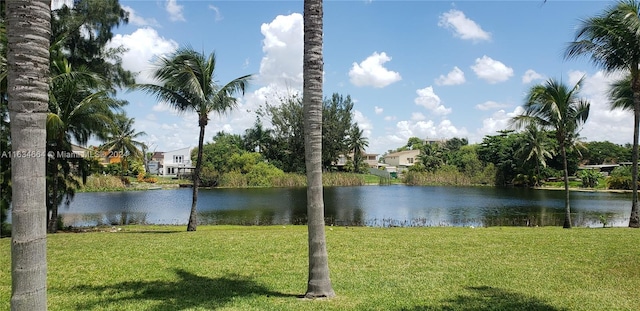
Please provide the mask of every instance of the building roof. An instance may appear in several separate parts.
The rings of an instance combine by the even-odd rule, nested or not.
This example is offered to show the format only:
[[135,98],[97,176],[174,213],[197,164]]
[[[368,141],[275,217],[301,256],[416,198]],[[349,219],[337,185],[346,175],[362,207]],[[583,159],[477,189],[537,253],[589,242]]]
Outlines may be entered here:
[[415,153],[419,154],[420,152],[420,150],[403,150],[405,151],[396,152],[388,154],[385,156],[383,157],[392,157],[404,155],[409,154],[415,154]]

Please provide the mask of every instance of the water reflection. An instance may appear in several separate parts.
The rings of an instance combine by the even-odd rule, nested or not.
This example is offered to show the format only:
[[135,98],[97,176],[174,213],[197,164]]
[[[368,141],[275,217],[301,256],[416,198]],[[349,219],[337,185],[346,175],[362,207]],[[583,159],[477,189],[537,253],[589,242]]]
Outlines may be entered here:
[[[564,201],[563,192],[525,189],[507,189],[488,187],[415,187],[396,185],[390,186],[334,187],[325,189],[325,212],[327,225],[340,225],[389,227],[396,226],[561,226],[563,221]],[[120,225],[125,224],[159,224],[182,225],[186,224],[191,203],[191,193],[189,189],[104,193],[79,193],[69,208],[60,208],[64,226]],[[217,189],[200,191],[198,205],[200,224],[234,224],[241,225],[306,224],[306,188],[267,188],[262,189]],[[631,197],[627,194],[607,193],[571,192],[572,220],[575,226],[603,226],[602,219],[610,226],[626,226],[629,218]]]

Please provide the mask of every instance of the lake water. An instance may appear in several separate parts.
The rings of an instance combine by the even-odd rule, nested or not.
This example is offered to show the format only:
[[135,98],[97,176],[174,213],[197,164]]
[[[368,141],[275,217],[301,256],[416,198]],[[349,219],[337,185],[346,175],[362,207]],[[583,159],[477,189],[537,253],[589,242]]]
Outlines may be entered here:
[[[388,186],[325,187],[325,213],[327,225],[396,226],[561,226],[563,221],[564,201],[564,191],[484,187],[432,187],[394,185]],[[155,224],[186,225],[191,204],[191,189],[184,189],[99,193],[78,193],[69,207],[61,206],[60,211],[65,226],[85,226],[131,224]],[[263,188],[257,189],[216,189],[199,191],[198,206],[198,224],[240,224],[244,225],[301,224],[306,223],[306,188]],[[601,217],[606,217],[609,226],[627,226],[630,214],[631,194],[596,192],[571,192],[572,219],[574,226],[602,226]]]

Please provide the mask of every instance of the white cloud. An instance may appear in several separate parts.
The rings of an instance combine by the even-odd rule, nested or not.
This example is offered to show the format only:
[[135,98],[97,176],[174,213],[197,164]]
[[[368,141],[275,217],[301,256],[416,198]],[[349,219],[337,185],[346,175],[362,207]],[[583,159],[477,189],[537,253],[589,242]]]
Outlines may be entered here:
[[491,39],[491,34],[485,31],[474,21],[466,17],[462,11],[451,9],[451,10],[440,15],[438,26],[448,29],[452,29],[455,36],[465,40],[482,41],[487,41]]
[[456,66],[455,66],[452,71],[449,72],[446,76],[442,75],[437,79],[436,78],[435,82],[437,85],[457,85],[462,84],[466,81],[465,80],[464,72]]
[[447,108],[441,104],[441,100],[439,96],[434,93],[432,86],[429,86],[422,89],[415,90],[419,97],[416,97],[414,101],[416,104],[424,107],[436,115],[445,115],[451,113],[451,108]]
[[520,114],[524,111],[522,107],[518,106],[511,112],[507,112],[504,110],[500,110],[493,113],[490,117],[483,120],[483,127],[477,130],[477,136],[472,139],[470,137],[469,141],[480,142],[484,136],[489,135],[496,135],[498,131],[501,131],[509,128],[509,123],[512,118]]
[[475,61],[475,65],[471,66],[471,67],[478,77],[492,84],[505,81],[509,79],[513,74],[513,69],[507,66],[501,62],[495,60],[485,55],[481,58],[477,58]]
[[131,34],[126,35],[118,34],[113,37],[109,44],[110,47],[117,47],[122,46],[128,50],[122,54],[123,68],[139,74],[136,78],[137,83],[153,83],[149,73],[151,66],[150,62],[154,57],[174,52],[179,47],[175,41],[161,37],[154,29],[146,27],[138,29]]
[[393,59],[384,52],[380,53],[375,52],[359,64],[354,62],[349,72],[349,75],[351,83],[357,86],[371,86],[381,88],[401,80],[401,75],[397,72],[391,71],[385,68],[383,64]]
[[[589,117],[580,134],[583,137],[588,141],[608,141],[619,144],[631,143],[633,140],[633,113],[628,111],[618,110],[610,110],[610,102],[608,96],[608,91],[610,84],[623,76],[621,73],[606,74],[602,71],[597,71],[594,75],[586,75],[579,93],[580,96],[589,101],[590,105],[590,110]],[[568,86],[571,87],[586,73],[578,71],[573,71],[569,73],[570,79]]]
[[136,13],[134,9],[128,6],[127,6],[122,5],[122,9],[126,11],[129,15],[128,19],[131,24],[137,26],[147,26],[158,27],[161,25],[154,18],[150,18],[146,19]]
[[503,108],[509,107],[509,105],[507,104],[500,103],[493,101],[487,101],[483,103],[476,105],[476,108],[480,110],[489,110]]
[[298,90],[302,90],[302,64],[303,42],[303,19],[301,14],[297,13],[287,15],[279,15],[272,22],[261,24],[261,32],[264,36],[262,49],[265,54],[261,60],[259,76],[259,80],[266,85],[271,84],[283,90],[291,88]]
[[385,116],[384,119],[386,121],[393,121],[397,119],[397,117],[395,116]]
[[535,80],[542,80],[546,78],[542,75],[531,69],[528,69],[522,77],[522,82],[523,84],[527,84]]
[[210,5],[207,7],[215,12],[215,21],[220,21],[224,18],[223,17],[221,13],[219,8],[213,5]]
[[569,77],[568,86],[571,87],[575,86],[576,83],[582,78],[587,76],[587,73],[583,71],[573,70],[572,70],[568,72]]
[[357,110],[353,110],[353,117],[354,121],[359,125],[360,130],[363,130],[363,136],[368,138],[371,137],[373,126],[372,122],[361,112]]
[[414,121],[419,121],[426,120],[426,116],[423,114],[419,112],[413,112],[411,116],[411,120]]
[[374,110],[375,114],[379,114],[378,115],[383,113],[384,109],[380,107],[376,106],[375,105]]
[[186,21],[185,16],[184,18],[183,11],[184,7],[180,5],[177,4],[177,0],[167,0],[165,8],[166,10],[169,14],[169,19],[172,21]]

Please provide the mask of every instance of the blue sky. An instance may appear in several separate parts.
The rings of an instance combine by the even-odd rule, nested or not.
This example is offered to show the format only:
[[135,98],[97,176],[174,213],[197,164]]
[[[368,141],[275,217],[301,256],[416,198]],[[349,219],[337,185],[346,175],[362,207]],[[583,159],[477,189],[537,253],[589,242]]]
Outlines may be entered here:
[[[586,74],[581,95],[591,101],[591,114],[581,133],[588,141],[605,140],[620,144],[632,142],[633,119],[630,112],[609,111],[606,95],[608,84],[617,76],[604,74],[584,59],[563,60],[564,47],[573,39],[580,19],[596,14],[615,2],[607,1],[482,1],[326,1],[324,5],[324,27],[325,97],[335,92],[351,96],[355,102],[354,117],[369,139],[368,152],[379,153],[402,146],[412,136],[434,139],[464,137],[472,143],[481,142],[483,137],[507,128],[507,120],[518,113],[525,94],[530,87],[551,77],[572,84]],[[236,110],[223,116],[212,115],[206,134],[206,142],[218,131],[241,134],[255,122],[257,109],[267,101],[274,104],[277,97],[302,89],[302,1],[272,1],[120,0],[121,5],[131,14],[129,24],[116,29],[112,45],[128,48],[123,59],[126,69],[138,72],[137,82],[151,82],[146,75],[153,56],[170,53],[178,47],[188,45],[207,54],[215,50],[217,57],[217,78],[222,84],[245,74],[255,74],[252,85]],[[143,140],[150,144],[152,150],[165,151],[196,145],[198,136],[197,119],[193,114],[179,114],[147,94],[133,92],[120,94],[131,103],[126,108],[128,115],[135,118],[136,129],[147,133]]]

